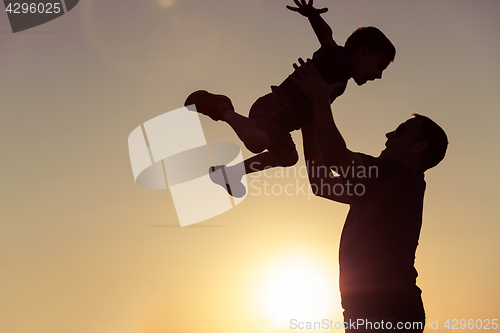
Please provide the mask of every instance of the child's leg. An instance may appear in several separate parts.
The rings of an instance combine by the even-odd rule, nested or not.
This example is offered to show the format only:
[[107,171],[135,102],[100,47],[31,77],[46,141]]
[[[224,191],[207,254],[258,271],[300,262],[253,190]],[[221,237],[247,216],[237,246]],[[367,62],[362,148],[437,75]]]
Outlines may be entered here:
[[275,167],[289,167],[295,165],[297,162],[299,157],[294,143],[289,132],[281,132],[267,151],[252,157],[244,161],[246,174],[256,172]]
[[[298,154],[293,145],[293,150],[281,151],[277,153],[273,149],[273,152],[269,151],[258,154],[236,165],[228,167],[226,166],[217,166],[211,168],[210,177],[214,183],[216,183],[227,189],[230,195],[237,197],[243,197],[246,193],[245,187],[241,182],[242,177],[246,174],[256,172],[275,167],[288,167],[296,164],[298,160]],[[213,172],[220,169],[223,171],[222,176],[216,177]],[[277,144],[272,146],[272,148],[284,148]],[[292,143],[290,133],[285,133],[289,136]]]
[[255,153],[261,152],[264,148],[268,150],[250,158],[239,164],[231,167],[224,167],[224,172],[227,172],[231,179],[239,181],[244,175],[270,168],[277,167],[286,167],[295,165],[298,160],[298,154],[296,150],[295,145],[290,134],[286,129],[284,115],[287,112],[279,102],[274,94],[269,94],[258,99],[251,108],[249,118],[240,115],[230,110],[224,112],[221,118],[229,123],[241,139],[250,150]]
[[246,169],[246,174],[257,172],[267,169],[277,167],[288,167],[292,166],[296,164],[298,160],[298,156],[297,152],[293,153],[289,153],[285,155],[275,155],[270,152],[263,152],[248,159],[244,161],[245,171]]
[[256,154],[261,152],[269,147],[270,143],[270,139],[268,134],[257,126],[257,123],[254,119],[248,118],[239,114],[232,110],[226,110],[222,116],[222,120],[227,122],[233,129],[242,142],[243,142],[247,149]]
[[[286,115],[288,110],[273,92],[258,99],[251,108],[249,118],[236,113],[230,99],[223,95],[217,95],[202,91],[197,91],[190,95],[186,101],[185,105],[195,104],[197,111],[210,117],[214,120],[222,120],[228,123],[249,150],[258,155],[248,159],[237,165],[231,167],[223,166],[211,167],[210,178],[215,182],[226,188],[226,184],[236,187],[229,191],[232,195],[241,196],[245,194],[245,189],[241,182],[241,178],[246,174],[256,172],[275,167],[286,167],[294,165],[298,160],[298,154],[290,134],[286,129]],[[267,148],[268,152],[260,153]],[[221,169],[223,173],[215,172]]]
[[268,133],[264,130],[260,128],[255,120],[236,113],[231,101],[227,96],[214,94],[208,92],[203,90],[199,90],[189,95],[185,102],[185,106],[195,104],[197,111],[217,121],[222,120],[226,122],[231,126],[238,136],[249,150],[254,153],[259,153],[269,147],[271,140]]
[[[290,133],[286,132],[282,132],[275,140],[272,146],[269,147],[267,152],[260,153],[234,166],[225,167],[225,170],[230,174],[232,179],[236,179],[240,180],[245,175],[241,173],[243,169],[246,174],[257,172],[274,167],[289,167],[295,165],[297,162],[299,157]],[[244,170],[241,166],[241,163],[244,165]]]

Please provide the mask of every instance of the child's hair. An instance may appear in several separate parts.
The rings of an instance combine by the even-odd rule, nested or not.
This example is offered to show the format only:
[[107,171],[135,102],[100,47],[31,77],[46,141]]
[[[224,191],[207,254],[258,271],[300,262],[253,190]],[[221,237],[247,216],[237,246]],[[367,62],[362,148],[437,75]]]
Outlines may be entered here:
[[366,47],[369,51],[379,53],[381,52],[386,53],[392,63],[394,59],[396,51],[394,46],[390,40],[376,27],[368,26],[370,27],[360,27],[353,32],[348,38],[345,43],[345,48],[353,55],[362,47]]
[[448,145],[448,139],[446,134],[442,128],[429,118],[414,112],[413,118],[420,119],[423,121],[421,126],[419,130],[423,135],[428,145],[424,162],[424,166],[426,170],[431,168],[437,165],[445,156]]

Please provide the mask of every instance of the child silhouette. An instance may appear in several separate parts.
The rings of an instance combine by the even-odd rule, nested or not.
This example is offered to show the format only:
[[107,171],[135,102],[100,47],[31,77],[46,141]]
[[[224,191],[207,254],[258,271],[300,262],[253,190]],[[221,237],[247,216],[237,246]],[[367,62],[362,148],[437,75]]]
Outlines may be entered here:
[[[312,103],[299,86],[292,79],[287,78],[278,86],[271,86],[272,92],[258,99],[252,106],[248,117],[236,113],[230,99],[226,96],[213,94],[203,90],[196,91],[189,95],[185,102],[185,106],[195,104],[196,110],[214,120],[227,122],[250,151],[257,154],[243,162],[247,174],[274,167],[287,167],[295,165],[298,160],[298,154],[290,132],[312,124],[313,120]],[[354,31],[347,40],[344,47],[337,45],[332,36],[332,30],[320,15],[328,10],[327,8],[320,9],[313,7],[313,0],[294,0],[297,7],[286,6],[290,10],[295,11],[308,18],[321,46],[312,56],[312,61],[325,82],[331,84],[338,82],[342,83],[342,87],[334,91],[330,96],[330,104],[344,92],[347,82],[351,77],[359,85],[382,77],[382,73],[395,58],[395,49],[390,40],[376,27],[361,27]],[[213,181],[228,189],[229,193],[237,198],[247,193],[240,181],[243,175],[237,171],[243,169],[224,166],[211,167],[210,174]],[[225,177],[216,178],[213,174],[219,168]],[[294,64],[295,71],[289,76],[297,78],[298,66]],[[231,189],[229,183],[234,184]]]

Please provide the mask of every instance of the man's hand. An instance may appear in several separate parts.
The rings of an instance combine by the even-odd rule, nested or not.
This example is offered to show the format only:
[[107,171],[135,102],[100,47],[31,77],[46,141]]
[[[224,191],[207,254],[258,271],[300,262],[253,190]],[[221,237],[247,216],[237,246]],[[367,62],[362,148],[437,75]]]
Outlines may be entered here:
[[343,88],[344,84],[340,82],[329,85],[322,79],[313,62],[309,58],[306,63],[299,57],[300,68],[297,64],[292,64],[300,78],[300,79],[290,76],[290,80],[299,86],[313,103],[315,102],[328,101],[332,93]]
[[308,1],[306,4],[306,0],[294,0],[294,3],[298,6],[296,7],[292,7],[287,5],[287,9],[297,12],[306,17],[309,17],[327,12],[329,8],[325,8],[319,9],[313,7],[313,0]]

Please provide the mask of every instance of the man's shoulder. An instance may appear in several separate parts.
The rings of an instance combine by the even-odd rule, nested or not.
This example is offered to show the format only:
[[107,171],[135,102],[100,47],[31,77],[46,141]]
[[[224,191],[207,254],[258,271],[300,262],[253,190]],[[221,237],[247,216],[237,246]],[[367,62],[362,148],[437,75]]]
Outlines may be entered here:
[[377,166],[395,168],[399,168],[403,170],[407,169],[410,170],[410,168],[403,163],[397,160],[389,158],[377,157],[370,155],[362,153],[356,153],[360,155],[362,159],[365,166],[369,165],[373,165]]
[[396,181],[401,181],[404,179],[411,179],[420,180],[425,183],[423,173],[413,170],[402,162],[394,159],[388,158],[376,157],[361,153],[357,153],[360,154],[363,162],[363,168],[367,171],[369,171],[371,175],[375,174],[377,176],[372,178],[378,179],[382,181],[387,181],[391,180]]

